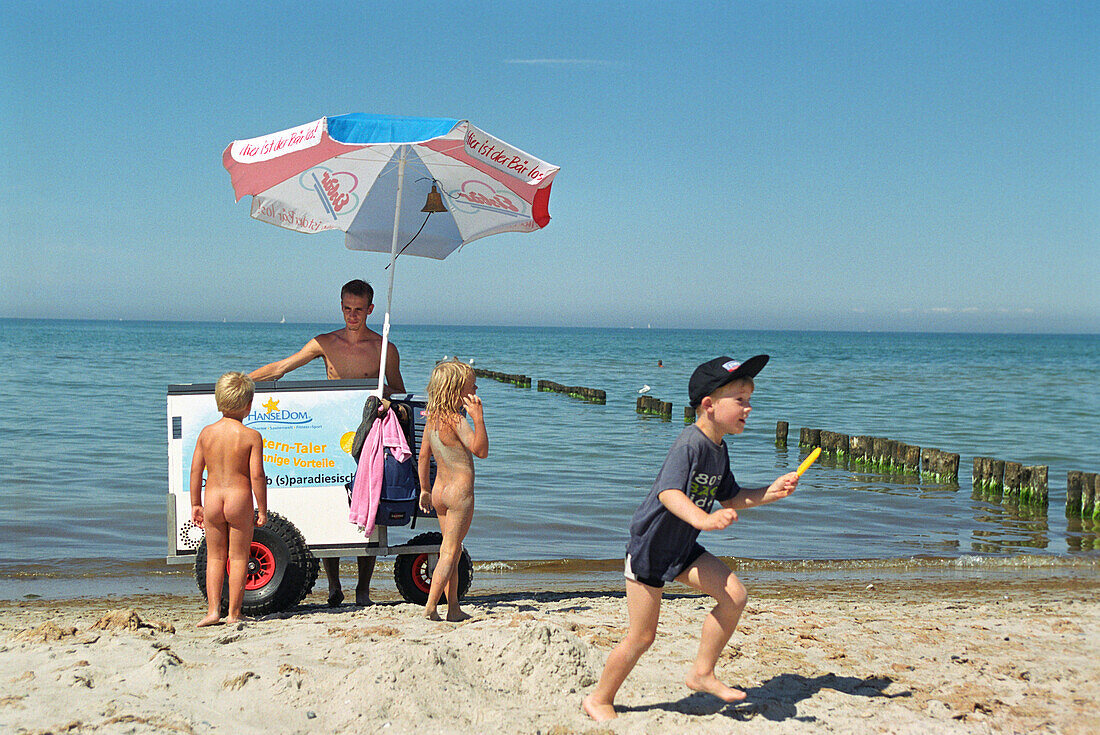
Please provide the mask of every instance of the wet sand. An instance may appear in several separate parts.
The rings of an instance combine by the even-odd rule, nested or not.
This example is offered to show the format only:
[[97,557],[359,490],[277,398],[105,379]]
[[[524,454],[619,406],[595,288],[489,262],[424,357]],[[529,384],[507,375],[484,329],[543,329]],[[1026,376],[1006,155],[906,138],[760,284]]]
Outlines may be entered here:
[[549,592],[476,591],[464,605],[475,617],[461,625],[423,621],[419,607],[389,599],[367,608],[325,608],[320,588],[296,611],[246,624],[195,629],[205,607],[197,594],[0,602],[0,731],[16,733],[315,733],[346,732],[520,733],[939,732],[1092,732],[1100,696],[1100,578],[1089,570],[1078,575],[967,579],[940,577],[886,581],[846,580],[749,582],[750,602],[742,623],[719,663],[718,676],[749,693],[747,701],[732,705],[686,690],[681,681],[694,655],[707,600],[677,586],[668,588],[657,641],[621,689],[618,720],[595,724],[580,711],[581,698],[594,684],[609,650],[625,633],[626,611],[622,588]]

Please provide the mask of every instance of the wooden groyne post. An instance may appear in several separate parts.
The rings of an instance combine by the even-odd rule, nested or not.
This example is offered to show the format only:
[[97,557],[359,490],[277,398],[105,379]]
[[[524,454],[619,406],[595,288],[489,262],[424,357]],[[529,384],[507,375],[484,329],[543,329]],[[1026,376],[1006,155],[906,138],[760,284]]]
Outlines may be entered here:
[[858,465],[865,465],[870,463],[872,452],[873,437],[862,435],[857,435],[849,437],[849,445],[850,459]]
[[514,385],[518,387],[530,388],[532,384],[531,378],[527,376],[523,375],[508,374],[495,371],[474,368],[474,372],[476,376],[489,378],[497,381]]
[[652,415],[659,416],[663,421],[671,421],[672,407],[671,402],[664,402],[657,398],[646,395],[638,396],[636,407],[636,413],[644,415]]
[[1047,506],[1049,500],[1049,467],[1044,465],[1025,466],[1018,462],[1004,461],[988,457],[975,457],[972,476],[974,491],[991,499],[999,496],[1003,503],[1022,505]]
[[1100,473],[1092,473],[1077,471],[1070,471],[1067,475],[1067,485],[1066,514],[1067,518],[1074,518],[1100,520]]
[[845,434],[824,430],[819,432],[819,445],[822,451],[840,458],[847,456],[849,449],[849,436]]
[[588,402],[602,405],[606,405],[606,394],[604,390],[578,386],[565,386],[552,381],[544,380],[539,380],[537,383],[537,390],[541,392],[555,392],[564,394],[574,398]]
[[1002,495],[1004,486],[1005,461],[987,457],[975,457],[973,461],[972,481],[974,490],[978,491],[983,494],[998,497]]
[[[776,427],[775,442],[777,446],[786,448],[787,442],[789,424],[785,421],[778,421]],[[687,423],[685,414],[685,422]],[[694,417],[694,411],[692,413]]]
[[960,454],[947,452],[934,448],[926,448],[922,450],[921,463],[921,474],[939,482],[952,482],[957,483],[960,460]]
[[821,429],[801,428],[800,433],[799,446],[812,448],[820,446]]
[[850,435],[825,430],[803,429],[800,435],[800,446],[821,447],[823,452],[833,455],[840,459],[846,458],[857,465],[864,466],[884,472],[908,472],[916,474],[921,471],[921,447],[882,437],[874,437],[866,435]]

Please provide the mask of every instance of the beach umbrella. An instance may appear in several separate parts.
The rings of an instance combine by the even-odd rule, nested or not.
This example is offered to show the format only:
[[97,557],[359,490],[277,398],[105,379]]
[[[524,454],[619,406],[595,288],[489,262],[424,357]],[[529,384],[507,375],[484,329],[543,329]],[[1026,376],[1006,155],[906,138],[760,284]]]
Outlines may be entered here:
[[467,243],[497,233],[535,231],[547,225],[550,188],[558,168],[476,128],[466,120],[350,114],[324,118],[272,134],[232,142],[223,152],[223,164],[230,175],[237,200],[252,194],[251,217],[306,234],[340,229],[348,249],[390,253],[389,280],[377,393],[381,395],[384,380],[396,259],[403,254],[442,259]]

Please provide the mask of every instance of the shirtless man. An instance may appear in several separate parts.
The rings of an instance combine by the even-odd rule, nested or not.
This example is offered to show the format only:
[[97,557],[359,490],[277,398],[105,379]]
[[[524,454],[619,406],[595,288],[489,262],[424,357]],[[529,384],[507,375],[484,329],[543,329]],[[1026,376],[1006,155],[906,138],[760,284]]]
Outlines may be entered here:
[[[366,326],[365,321],[374,309],[372,287],[364,281],[357,279],[348,282],[341,288],[341,306],[346,328],[316,336],[295,354],[252,371],[249,375],[255,381],[275,380],[319,357],[325,361],[327,379],[377,379],[381,353],[381,336]],[[406,392],[400,373],[398,349],[390,342],[387,348],[386,374],[383,386],[384,395]],[[370,605],[369,587],[377,557],[361,555],[358,559],[358,579],[356,589],[356,605]],[[327,557],[322,559],[329,587],[328,602],[329,606],[338,606],[344,599],[339,574],[339,558]]]

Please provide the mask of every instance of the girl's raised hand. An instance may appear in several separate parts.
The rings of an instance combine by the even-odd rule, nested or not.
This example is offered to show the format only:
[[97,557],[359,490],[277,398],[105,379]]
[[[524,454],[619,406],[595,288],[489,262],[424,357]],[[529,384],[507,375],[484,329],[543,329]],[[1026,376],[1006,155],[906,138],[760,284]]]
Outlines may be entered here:
[[471,419],[476,422],[483,420],[483,407],[481,399],[475,394],[464,396],[463,401],[464,408]]

